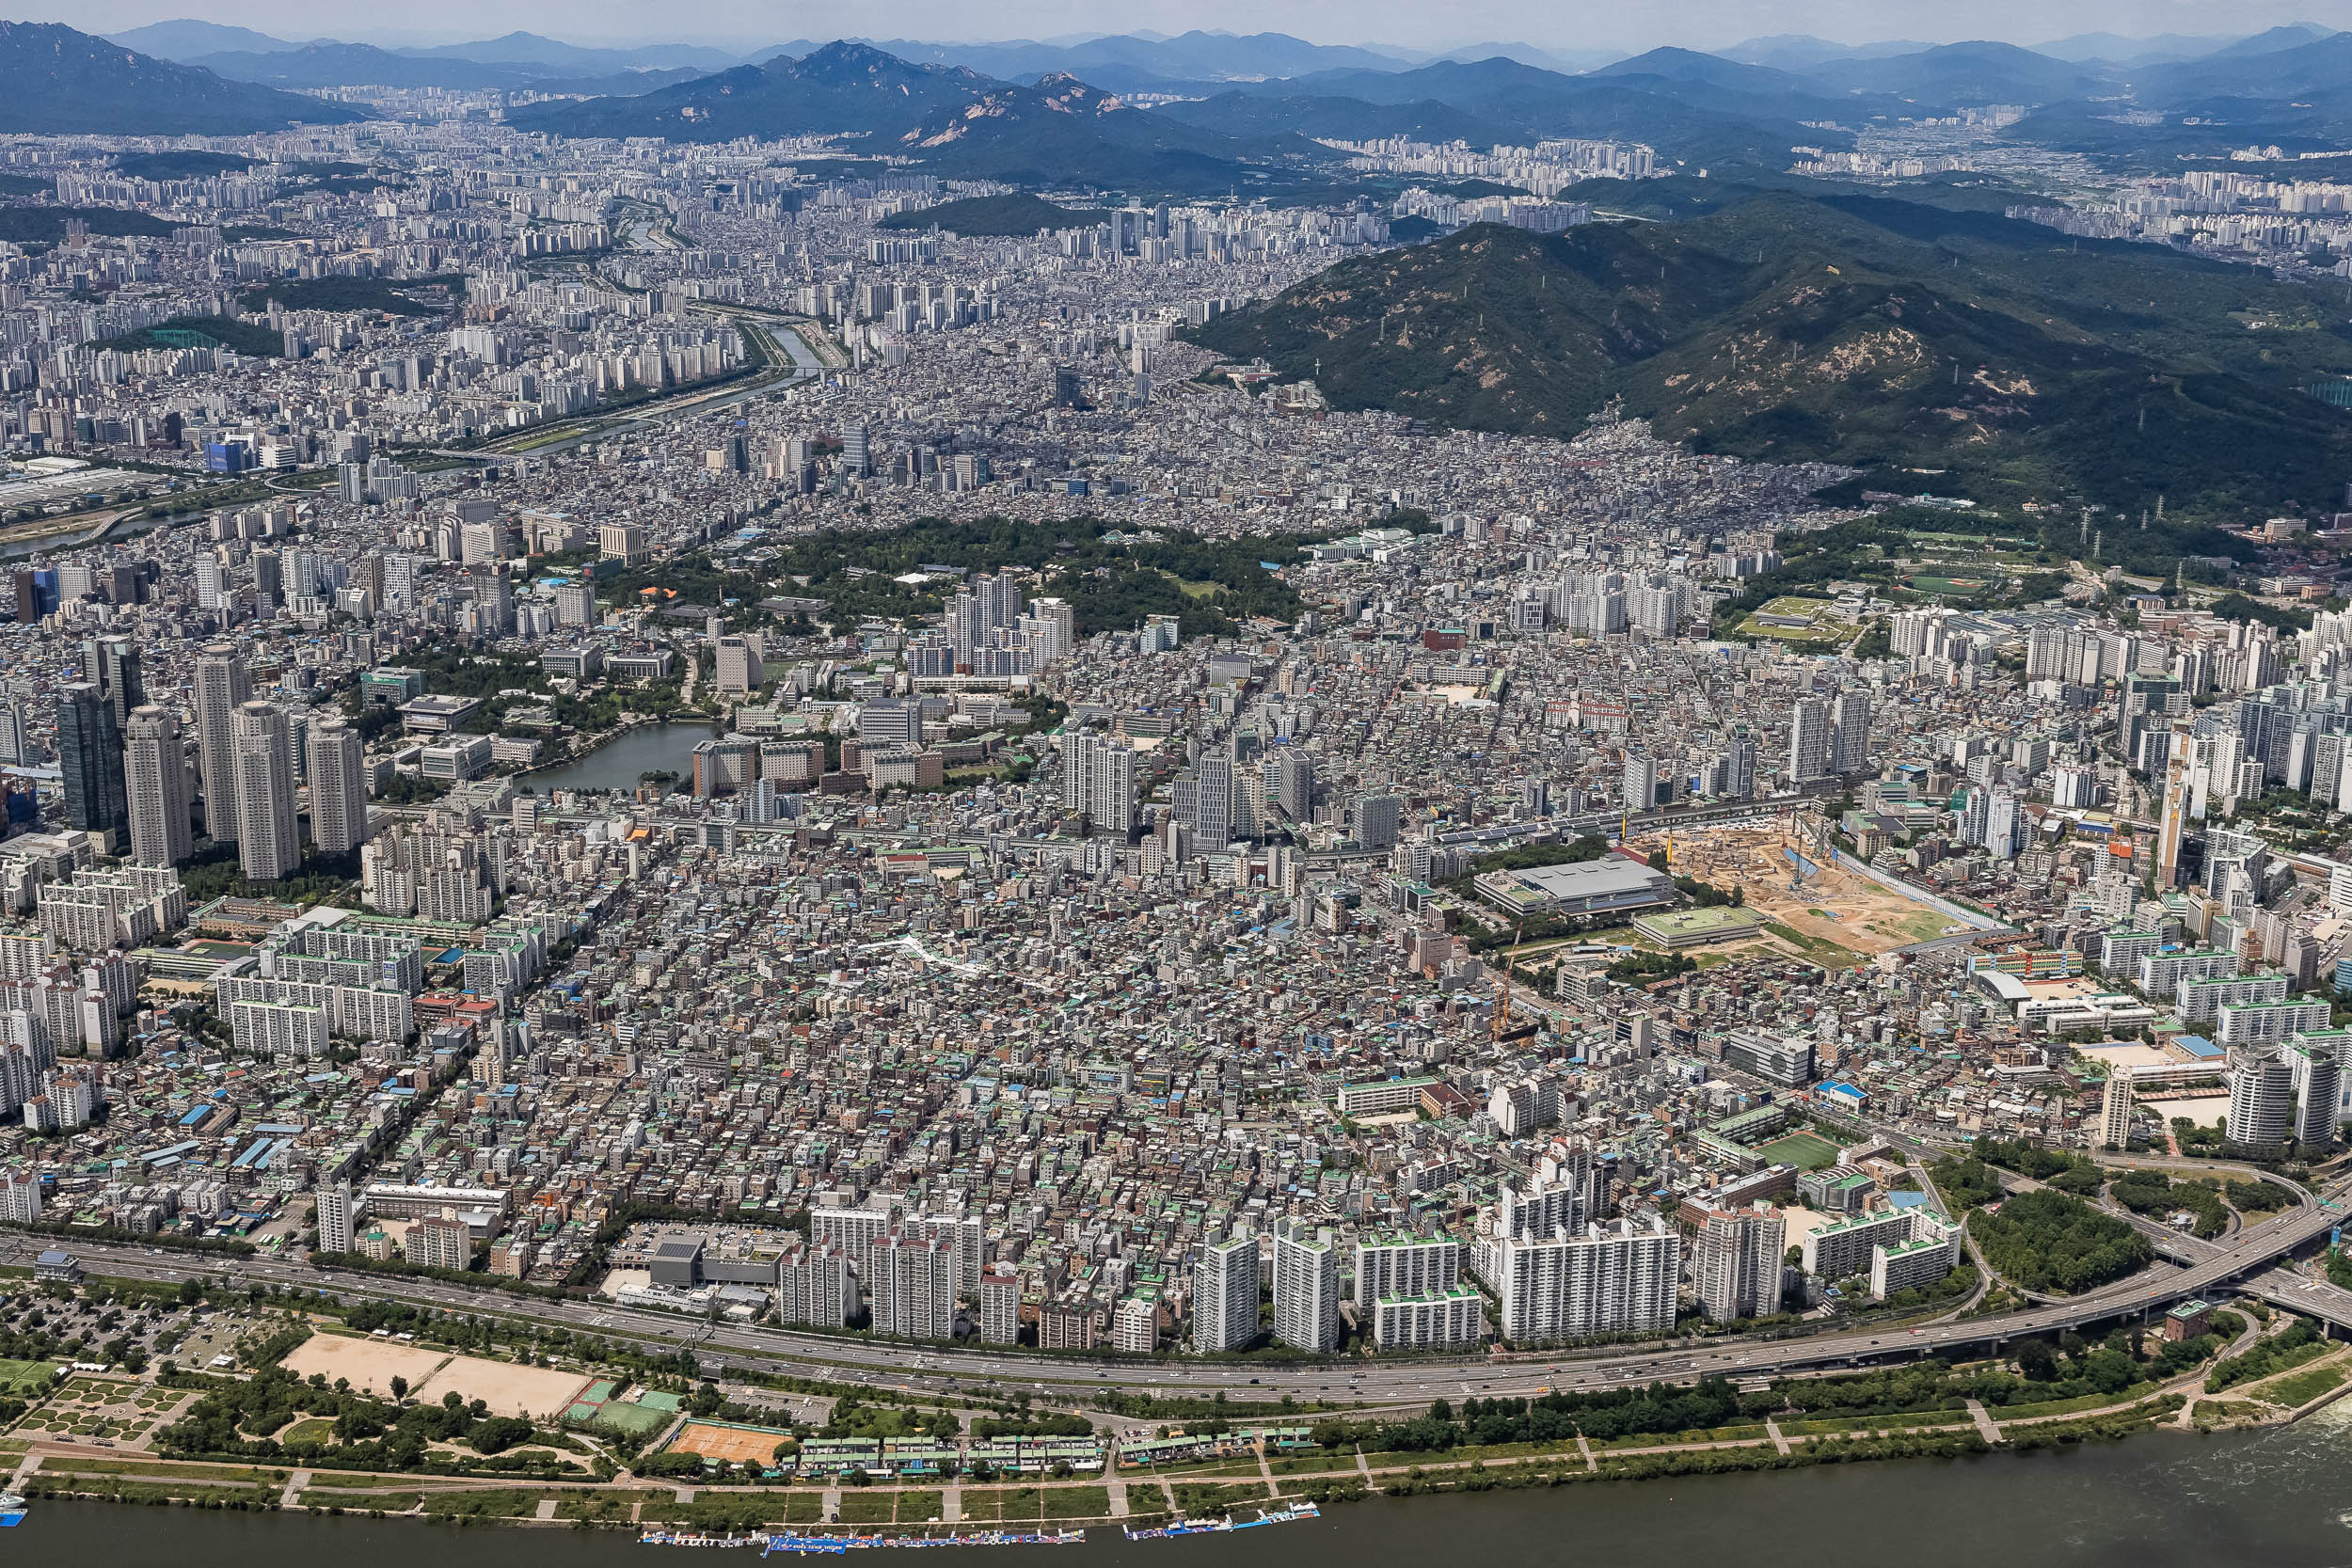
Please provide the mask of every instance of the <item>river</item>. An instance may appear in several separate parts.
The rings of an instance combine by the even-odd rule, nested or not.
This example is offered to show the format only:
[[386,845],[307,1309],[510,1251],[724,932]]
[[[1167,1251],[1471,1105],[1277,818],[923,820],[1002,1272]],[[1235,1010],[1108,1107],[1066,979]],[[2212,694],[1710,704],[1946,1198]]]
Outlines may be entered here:
[[543,796],[561,790],[635,790],[642,772],[663,769],[677,775],[682,788],[691,781],[691,756],[695,744],[713,736],[713,727],[707,722],[681,721],[641,725],[582,757],[545,770],[527,773],[518,780]]
[[[996,1568],[1022,1560],[1048,1568],[1295,1567],[1301,1562],[1387,1568],[1668,1564],[1678,1568],[1810,1568],[1849,1561],[1888,1561],[1914,1568],[2335,1568],[2352,1561],[2352,1411],[2343,1405],[2290,1428],[2205,1437],[2157,1432],[2115,1444],[1952,1461],[1898,1461],[1772,1472],[1335,1504],[1319,1520],[1224,1536],[1134,1544],[1098,1528],[1084,1547],[962,1548],[923,1560]],[[705,1560],[704,1553],[638,1546],[628,1533],[418,1523],[38,1501],[24,1526],[0,1535],[6,1557],[24,1563],[168,1563],[174,1568],[407,1567],[428,1554],[437,1568],[575,1568]]]

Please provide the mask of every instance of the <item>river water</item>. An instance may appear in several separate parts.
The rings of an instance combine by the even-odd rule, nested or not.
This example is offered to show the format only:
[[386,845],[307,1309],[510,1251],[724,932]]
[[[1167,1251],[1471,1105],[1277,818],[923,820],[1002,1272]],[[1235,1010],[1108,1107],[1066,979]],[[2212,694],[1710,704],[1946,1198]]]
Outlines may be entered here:
[[[1134,1543],[1100,1529],[1081,1547],[960,1548],[922,1559],[940,1567],[1000,1568],[1020,1560],[1046,1568],[1180,1568],[1210,1562],[1240,1568],[1500,1568],[1604,1565],[1608,1568],[1828,1568],[1854,1561],[1928,1568],[2341,1568],[2352,1560],[2352,1413],[2328,1412],[2290,1428],[2205,1437],[2156,1432],[2116,1444],[1963,1460],[1883,1462],[1786,1471],[1369,1501],[1329,1507],[1321,1520],[1220,1536]],[[628,1533],[431,1524],[38,1501],[24,1526],[0,1534],[0,1562],[167,1564],[172,1568],[581,1568],[671,1561],[691,1568],[708,1554],[638,1545]],[[755,1560],[720,1554],[714,1566]]]
[[644,771],[665,770],[677,775],[681,789],[691,782],[692,748],[714,734],[711,724],[692,721],[640,725],[582,758],[548,769],[528,773],[519,780],[544,797],[559,790],[634,790]]

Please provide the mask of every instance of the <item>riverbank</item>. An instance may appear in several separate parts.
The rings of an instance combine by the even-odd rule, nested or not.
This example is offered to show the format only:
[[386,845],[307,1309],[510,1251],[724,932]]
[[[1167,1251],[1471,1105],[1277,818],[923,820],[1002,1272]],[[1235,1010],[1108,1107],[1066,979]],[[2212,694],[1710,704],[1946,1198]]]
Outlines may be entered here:
[[[1706,1568],[1814,1568],[1828,1545],[1867,1533],[1878,1543],[1897,1536],[1912,1568],[1979,1568],[1985,1563],[2134,1563],[2134,1568],[2187,1568],[2258,1560],[2268,1568],[2334,1568],[2346,1560],[2343,1465],[2349,1434],[2339,1421],[2200,1439],[2184,1436],[1883,1463],[1690,1475],[1667,1487],[1617,1482],[1367,1499],[1302,1523],[1210,1537],[1222,1568],[1290,1568],[1304,1554],[1369,1568],[1426,1568],[1435,1561],[1553,1562],[1572,1539],[1578,1561],[1670,1561]],[[663,1561],[636,1544],[641,1528],[584,1529],[564,1519],[516,1530],[482,1530],[437,1518],[246,1510],[150,1510],[43,1500],[11,1541],[47,1561],[172,1561],[177,1568],[286,1568],[329,1557],[345,1568],[403,1568],[427,1551],[439,1568],[593,1568]],[[1118,1530],[1097,1529],[1045,1560],[1064,1568],[1129,1568],[1145,1560],[1176,1563],[1200,1543],[1131,1543]],[[1015,1547],[966,1547],[954,1561],[998,1562]]]
[[[1139,1562],[1183,1565],[1188,1553],[1214,1553],[1220,1568],[1294,1568],[1300,1560],[1347,1561],[1355,1568],[1424,1568],[1445,1562],[1662,1561],[1700,1568],[1817,1568],[1824,1554],[1859,1538],[1917,1568],[1979,1568],[1990,1560],[2029,1568],[2210,1568],[2210,1564],[2259,1561],[2266,1568],[2337,1568],[2348,1555],[2343,1466],[2352,1432],[2336,1417],[2258,1433],[2058,1447],[2038,1451],[1686,1478],[1665,1486],[1619,1483],[1364,1501],[1298,1524],[1189,1541],[1130,1542],[1114,1529],[1045,1554],[1008,1547],[965,1547],[953,1560],[981,1564],[1045,1561],[1057,1568],[1135,1568]],[[675,1560],[638,1545],[635,1531],[488,1530],[421,1520],[41,1502],[12,1542],[29,1561],[167,1560],[177,1568],[288,1568],[332,1559],[342,1568],[404,1568],[425,1554],[440,1568],[619,1568]]]
[[2183,1412],[2185,1396],[2173,1392],[2092,1411],[2024,1413],[1996,1422],[1979,1406],[1930,1424],[1916,1415],[1788,1423],[1617,1440],[1466,1449],[1422,1455],[1348,1453],[1270,1456],[1006,1484],[930,1477],[901,1484],[704,1485],[622,1476],[609,1482],[309,1469],[291,1460],[272,1465],[173,1460],[75,1444],[33,1443],[18,1457],[0,1443],[0,1462],[14,1472],[14,1488],[35,1501],[72,1499],[170,1507],[525,1526],[736,1531],[834,1526],[885,1533],[1041,1526],[1140,1528],[1174,1517],[1248,1516],[1295,1500],[1327,1506],[1376,1497],[1416,1497],[1923,1459],[1954,1459],[2110,1441],[2154,1432]]

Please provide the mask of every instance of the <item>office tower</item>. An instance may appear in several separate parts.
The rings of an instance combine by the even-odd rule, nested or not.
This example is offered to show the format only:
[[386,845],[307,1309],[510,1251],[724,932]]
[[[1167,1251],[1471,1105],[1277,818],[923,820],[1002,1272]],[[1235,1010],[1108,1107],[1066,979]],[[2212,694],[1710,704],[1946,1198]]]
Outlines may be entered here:
[[767,679],[759,639],[729,635],[719,640],[716,651],[715,673],[718,689],[723,693],[746,694],[756,691]]
[[314,1196],[317,1245],[320,1250],[332,1253],[349,1253],[355,1250],[356,1229],[356,1212],[351,1184],[345,1180],[320,1186]]
[[1828,775],[1833,721],[1831,705],[1822,699],[1807,697],[1796,701],[1792,714],[1788,771],[1792,780],[1800,784],[1820,780]]
[[1367,849],[1385,850],[1393,847],[1400,838],[1403,819],[1404,800],[1400,796],[1384,793],[1362,797],[1359,801],[1357,811],[1357,839]]
[[1279,807],[1292,822],[1302,826],[1311,822],[1314,772],[1312,757],[1295,746],[1285,745],[1275,748],[1261,766],[1268,804]]
[[278,880],[300,867],[301,856],[290,732],[284,713],[265,701],[246,701],[236,709],[232,723],[232,772],[241,870],[247,880]]
[[199,774],[203,796],[207,834],[217,843],[235,843],[239,833],[234,738],[235,715],[251,695],[249,681],[241,653],[233,643],[220,642],[206,645],[196,663],[194,682],[199,753]]
[[1482,1255],[1502,1305],[1502,1337],[1515,1341],[1534,1342],[1597,1336],[1660,1333],[1673,1327],[1679,1273],[1680,1237],[1653,1217],[1645,1228],[1624,1219],[1608,1227],[1590,1226],[1582,1236],[1561,1235],[1539,1240],[1501,1239]]
[[1232,838],[1232,763],[1226,756],[1203,755],[1193,767],[1181,770],[1171,784],[1171,808],[1174,819],[1191,832],[1199,853],[1224,853]]
[[138,864],[160,867],[178,864],[188,859],[192,851],[190,800],[184,745],[178,714],[158,705],[144,705],[132,712],[124,742],[124,768],[130,856]]
[[94,683],[79,682],[64,686],[56,707],[60,767],[62,770],[67,819],[73,828],[105,835],[109,848],[119,844],[129,829],[122,758],[122,737],[112,708]]
[[98,638],[85,643],[86,679],[97,685],[112,705],[118,726],[127,727],[131,712],[146,703],[140,658],[135,643],[125,638]]
[[1337,1347],[1339,1314],[1339,1251],[1332,1230],[1294,1220],[1280,1223],[1275,1232],[1274,1319],[1276,1339],[1294,1348],[1326,1354]]
[[1260,1331],[1261,1264],[1260,1246],[1254,1235],[1240,1233],[1204,1243],[1195,1269],[1193,1318],[1194,1350],[1203,1354],[1244,1349],[1255,1340]]
[[313,720],[309,728],[309,773],[310,795],[310,837],[321,853],[341,854],[359,847],[367,835],[367,797],[363,742],[359,734],[339,719],[326,718]]
[[1868,765],[1870,720],[1870,698],[1865,691],[1848,691],[1839,693],[1834,705],[1832,733],[1830,770],[1840,776],[1849,776],[1865,771]]
[[2158,894],[2179,887],[2182,844],[2187,830],[2187,801],[2190,781],[2189,748],[2179,743],[2176,736],[2165,762],[2164,790],[2159,822],[2155,879]]
[[2232,1144],[2260,1148],[2283,1145],[2291,1134],[2292,1068],[2285,1056],[2271,1047],[2236,1048],[2229,1053],[2230,1095],[2227,1133]]
[[1706,1216],[1697,1238],[1693,1266],[1695,1292],[1710,1319],[1721,1322],[1766,1316],[1779,1310],[1785,1236],[1785,1223],[1771,1206],[1759,1204],[1748,1210],[1711,1212]]
[[2105,1086],[2098,1126],[2098,1143],[2103,1147],[2122,1149],[2128,1147],[2136,1098],[2127,1070],[2120,1067],[2111,1067]]
[[1724,753],[1725,767],[1723,794],[1727,800],[1753,799],[1756,757],[1756,744],[1743,728],[1734,732],[1727,741]]
[[868,429],[864,423],[850,423],[843,426],[841,465],[843,472],[853,477],[865,477],[872,472]]

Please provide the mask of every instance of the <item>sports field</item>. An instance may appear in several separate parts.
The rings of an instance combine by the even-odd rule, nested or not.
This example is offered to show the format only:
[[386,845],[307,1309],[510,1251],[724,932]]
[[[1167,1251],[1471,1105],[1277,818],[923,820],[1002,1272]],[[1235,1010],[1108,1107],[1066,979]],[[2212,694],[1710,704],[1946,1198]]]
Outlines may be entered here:
[[35,1392],[47,1389],[56,1379],[56,1362],[0,1359],[0,1392]]
[[1802,1170],[1822,1169],[1836,1164],[1840,1151],[1838,1146],[1814,1133],[1798,1131],[1758,1147],[1756,1152],[1770,1163],[1792,1164]]
[[466,1356],[408,1343],[336,1334],[317,1334],[286,1356],[283,1365],[301,1378],[322,1372],[330,1383],[346,1378],[354,1387],[389,1398],[392,1377],[401,1376],[410,1395],[432,1403],[453,1390],[468,1402],[480,1399],[494,1416],[549,1418],[572,1402],[588,1382],[584,1375]]
[[668,1446],[668,1451],[695,1453],[705,1457],[740,1463],[747,1461],[766,1465],[771,1464],[777,1448],[791,1436],[787,1432],[711,1421],[696,1420],[688,1422]]

